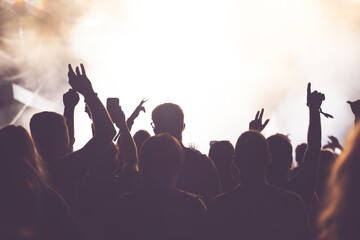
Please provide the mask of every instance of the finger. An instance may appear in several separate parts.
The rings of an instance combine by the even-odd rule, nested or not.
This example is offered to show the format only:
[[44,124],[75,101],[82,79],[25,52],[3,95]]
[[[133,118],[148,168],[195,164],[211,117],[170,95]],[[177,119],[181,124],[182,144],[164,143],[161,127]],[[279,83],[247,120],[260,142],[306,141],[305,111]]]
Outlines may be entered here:
[[259,113],[259,111],[257,111],[255,118],[256,119],[258,119]]
[[74,75],[75,74],[71,65],[72,64],[68,64],[68,71],[69,69],[68,74],[70,75]]
[[307,94],[310,95],[311,93],[311,84],[309,81],[307,88]]
[[263,127],[265,128],[269,122],[271,120],[269,119],[268,119],[264,122]]
[[145,112],[145,108],[143,107],[141,107],[140,110],[141,111]]
[[80,65],[82,72],[83,75],[86,76],[86,72],[83,64],[81,63]]
[[81,75],[79,69],[79,67],[76,67],[75,71],[76,69],[76,73],[79,77]]
[[349,101],[346,102],[351,105],[352,105],[353,102]]
[[144,98],[141,102],[140,105],[140,106],[144,104],[144,103],[148,101],[149,100]]
[[264,110],[263,108],[262,108],[259,119],[261,121],[263,116]]

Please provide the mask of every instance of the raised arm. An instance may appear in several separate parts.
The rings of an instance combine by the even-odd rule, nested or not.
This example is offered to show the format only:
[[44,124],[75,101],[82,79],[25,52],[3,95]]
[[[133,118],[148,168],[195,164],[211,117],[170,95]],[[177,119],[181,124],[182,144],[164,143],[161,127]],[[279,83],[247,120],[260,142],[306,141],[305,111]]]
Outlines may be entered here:
[[90,151],[104,150],[111,142],[116,132],[112,122],[109,116],[107,111],[100,100],[97,96],[92,87],[92,85],[86,74],[84,66],[81,63],[81,74],[78,67],[76,67],[76,74],[72,68],[69,64],[69,71],[68,75],[69,79],[69,83],[73,89],[83,95],[86,103],[90,110],[96,132],[92,139],[87,143],[91,145],[86,148]]
[[337,149],[341,150],[342,152],[343,148],[342,146],[339,142],[338,139],[334,136],[328,136],[329,140],[326,145],[323,146],[323,149],[332,149],[330,150],[335,151]]
[[63,116],[65,117],[69,135],[69,148],[68,153],[74,152],[73,151],[73,146],[75,141],[74,132],[74,110],[79,101],[79,97],[78,93],[74,90],[70,88],[63,96],[64,110],[64,112]]
[[136,145],[131,135],[126,122],[124,113],[121,108],[120,106],[117,106],[113,108],[108,109],[112,119],[119,129],[120,133],[120,135],[117,142],[120,150],[121,158],[124,163],[122,170],[125,171],[138,171],[138,158]]
[[136,108],[129,118],[127,119],[127,123],[126,121],[129,131],[131,131],[131,129],[135,119],[136,119],[141,111],[146,112],[145,108],[142,106],[147,100],[148,99],[143,99],[140,103]]
[[307,105],[309,108],[309,125],[307,138],[307,142],[308,146],[304,156],[304,159],[302,168],[296,176],[296,181],[301,181],[301,185],[307,190],[314,190],[316,182],[317,175],[319,163],[320,154],[321,146],[321,129],[320,108],[322,103],[325,99],[325,95],[317,91],[311,92],[311,85],[309,82],[307,90]]

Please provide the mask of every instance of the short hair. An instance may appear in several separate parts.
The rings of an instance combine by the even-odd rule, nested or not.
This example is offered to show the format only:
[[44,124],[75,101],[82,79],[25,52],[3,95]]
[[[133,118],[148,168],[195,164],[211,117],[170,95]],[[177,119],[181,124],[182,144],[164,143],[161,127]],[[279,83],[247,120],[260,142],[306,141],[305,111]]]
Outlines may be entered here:
[[234,148],[232,144],[228,141],[218,141],[210,143],[209,156],[214,162],[224,165],[228,166],[231,162],[234,154]]
[[134,134],[133,138],[137,147],[138,152],[140,152],[141,147],[142,145],[145,141],[146,140],[150,137],[151,137],[151,136],[148,131],[144,130],[140,130],[138,131]]
[[292,164],[292,146],[290,140],[286,135],[280,134],[279,133],[269,137],[267,140],[269,147],[270,152],[272,156],[272,162],[271,167],[283,170],[287,169],[287,170],[291,168]]
[[235,147],[235,151],[234,158],[237,162],[240,168],[240,174],[252,174],[253,172],[262,171],[266,168],[267,160],[269,156],[269,149],[268,144],[264,136],[260,133],[256,131],[247,131],[240,135],[238,139]]
[[178,105],[171,103],[165,103],[158,106],[153,110],[152,115],[152,119],[155,125],[155,127],[158,131],[159,133],[166,132],[167,132],[173,136],[177,136],[181,135],[183,129],[184,121],[184,114],[182,110]]
[[30,121],[30,128],[32,137],[41,156],[45,159],[50,155],[55,152],[61,152],[65,155],[67,152],[69,145],[69,141],[68,130],[65,118],[61,115],[54,112],[41,112],[33,115]]
[[182,148],[178,141],[173,137],[167,133],[163,133],[149,138],[146,140],[142,146],[139,159],[139,166],[143,179],[144,183],[148,183],[154,185],[163,185],[163,183],[167,183],[175,181],[181,169],[183,161],[183,153]]

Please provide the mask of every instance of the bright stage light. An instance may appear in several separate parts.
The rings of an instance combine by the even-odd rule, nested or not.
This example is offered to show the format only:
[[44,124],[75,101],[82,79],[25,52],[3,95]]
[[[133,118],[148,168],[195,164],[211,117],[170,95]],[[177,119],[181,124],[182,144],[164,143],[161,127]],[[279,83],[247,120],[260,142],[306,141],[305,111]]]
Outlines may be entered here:
[[84,18],[83,21],[84,25],[88,27],[98,27],[99,25],[100,24],[98,19],[94,18]]
[[[100,28],[84,28],[83,24],[76,25],[71,35],[73,52],[87,63],[88,71],[94,82],[94,86],[102,98],[115,96],[120,98],[120,103],[128,116],[144,96],[150,99],[146,104],[147,114],[141,114],[134,126],[134,131],[143,128],[151,132],[150,121],[150,112],[156,105],[166,102],[173,102],[179,104],[185,112],[186,128],[184,134],[184,143],[194,142],[203,152],[207,152],[209,141],[227,139],[234,143],[241,132],[247,129],[249,122],[261,107],[265,107],[265,116],[272,118],[265,134],[280,132],[288,134],[295,144],[305,141],[308,118],[305,103],[306,83],[311,80],[314,86],[328,95],[323,108],[336,115],[350,117],[345,108],[337,108],[329,102],[333,99],[347,101],[345,86],[338,86],[338,79],[348,74],[348,79],[341,78],[348,87],[357,85],[353,82],[356,74],[349,63],[355,63],[360,55],[353,53],[359,49],[356,39],[359,33],[351,28],[343,28],[352,24],[342,22],[341,15],[333,14],[331,7],[322,2],[310,0],[237,1],[233,0],[191,0],[179,1],[157,0],[153,1],[141,0],[136,2],[128,1],[95,2],[88,16],[95,17],[102,23]],[[344,135],[350,124],[334,130],[335,122],[327,122],[323,124],[326,134]],[[82,131],[90,132],[88,125]],[[335,93],[338,89],[344,91]]]

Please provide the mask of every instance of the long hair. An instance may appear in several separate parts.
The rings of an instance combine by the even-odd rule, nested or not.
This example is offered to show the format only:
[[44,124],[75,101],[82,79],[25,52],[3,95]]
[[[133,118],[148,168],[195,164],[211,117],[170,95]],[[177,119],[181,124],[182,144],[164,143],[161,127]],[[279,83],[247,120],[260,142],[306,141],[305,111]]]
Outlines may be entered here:
[[349,135],[347,143],[344,150],[335,163],[332,169],[327,188],[326,199],[326,205],[319,219],[320,231],[321,229],[320,239],[335,240],[360,239],[360,204],[360,185],[359,187],[360,179],[360,123],[354,129]]
[[46,176],[46,171],[44,167],[43,161],[37,152],[33,141],[26,129],[20,126],[9,125],[1,129],[0,130],[0,190],[4,190],[4,186],[15,188],[21,187],[22,188],[27,188],[27,190],[35,189],[42,186],[47,183]]

